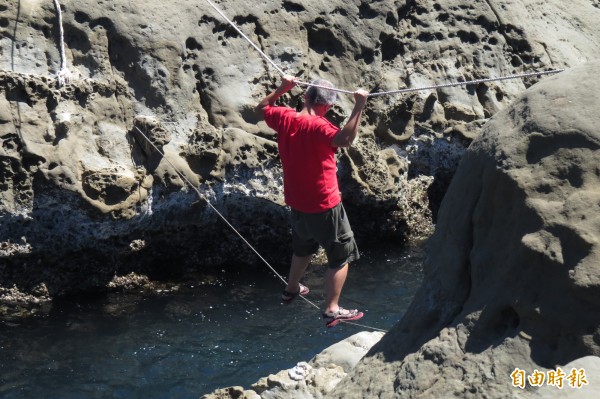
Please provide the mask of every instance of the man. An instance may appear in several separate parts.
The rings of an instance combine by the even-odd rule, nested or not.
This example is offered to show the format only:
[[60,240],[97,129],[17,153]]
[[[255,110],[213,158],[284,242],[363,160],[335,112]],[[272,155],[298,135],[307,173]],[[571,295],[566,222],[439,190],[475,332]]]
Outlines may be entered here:
[[[326,304],[323,316],[329,328],[341,322],[360,319],[364,314],[355,309],[349,310],[340,307],[338,301],[348,273],[349,263],[359,258],[358,251],[351,228],[343,207],[337,179],[335,153],[338,147],[350,147],[357,135],[362,113],[369,93],[361,89],[354,92],[355,105],[348,121],[341,129],[335,126],[323,117],[336,101],[336,92],[319,87],[311,86],[306,91],[304,108],[299,112],[287,107],[275,107],[275,102],[296,85],[294,77],[286,75],[277,89],[262,100],[257,108],[263,111],[266,124],[278,132],[278,146],[284,174],[284,194],[286,203],[291,209],[293,252],[287,287],[282,293],[282,300],[288,304],[299,295],[306,295],[310,290],[299,282],[311,260],[312,255],[316,253],[320,244],[325,249],[328,261],[325,283]],[[327,80],[316,80],[313,84],[325,87],[334,87]]]

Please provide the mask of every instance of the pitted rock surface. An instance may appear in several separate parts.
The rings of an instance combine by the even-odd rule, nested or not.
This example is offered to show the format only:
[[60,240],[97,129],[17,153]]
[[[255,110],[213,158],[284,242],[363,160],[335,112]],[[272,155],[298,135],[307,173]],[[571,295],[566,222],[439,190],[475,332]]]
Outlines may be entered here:
[[[5,251],[0,259],[0,285],[29,292],[43,282],[51,296],[105,286],[116,276],[137,272],[157,276],[224,262],[259,264],[258,259],[219,220],[210,207],[187,184],[187,179],[275,264],[287,265],[290,250],[287,211],[283,204],[281,173],[273,134],[253,109],[259,100],[278,84],[278,73],[205,2],[61,0],[66,60],[73,77],[68,85],[59,88],[55,77],[60,67],[58,16],[52,1],[6,0],[0,7],[0,242],[9,249],[27,245],[27,251]],[[226,0],[218,5],[258,46],[285,70],[309,80],[318,76],[331,80],[340,88],[379,91],[575,66],[593,58],[600,50],[597,1],[503,1],[341,1],[269,0],[255,4]],[[541,79],[526,79],[370,99],[359,138],[352,149],[340,151],[339,176],[347,210],[361,246],[384,239],[399,242],[429,234],[443,195],[463,153],[484,122]],[[352,108],[352,98],[343,95],[329,117],[342,124]],[[299,107],[303,94],[298,88],[284,98],[286,104]],[[138,132],[145,132],[165,155],[161,156]],[[143,249],[132,251],[132,243],[144,241]]]

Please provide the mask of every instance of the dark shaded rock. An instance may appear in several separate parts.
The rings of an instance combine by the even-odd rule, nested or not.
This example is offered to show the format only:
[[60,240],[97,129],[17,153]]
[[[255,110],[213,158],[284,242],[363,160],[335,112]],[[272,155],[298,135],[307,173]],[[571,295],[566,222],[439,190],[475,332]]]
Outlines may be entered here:
[[[581,357],[600,354],[600,321],[597,316],[600,308],[600,229],[597,216],[600,210],[600,148],[598,84],[594,78],[600,62],[593,62],[537,84],[489,122],[468,150],[442,204],[435,232],[429,242],[424,282],[405,317],[370,352],[330,397],[343,398],[381,397],[442,397],[449,396],[481,398],[512,397],[516,395],[510,376],[516,367],[527,371],[555,369]],[[529,386],[521,395],[526,397],[536,391]]]

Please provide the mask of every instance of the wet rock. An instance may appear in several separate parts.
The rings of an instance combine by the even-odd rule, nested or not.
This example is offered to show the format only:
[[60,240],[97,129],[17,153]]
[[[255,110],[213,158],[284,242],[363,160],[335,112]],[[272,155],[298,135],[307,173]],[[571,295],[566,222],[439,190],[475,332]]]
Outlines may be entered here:
[[139,275],[134,273],[131,273],[125,276],[115,276],[107,285],[107,287],[113,289],[126,290],[130,290],[140,288],[146,288],[151,286],[151,283],[148,277],[143,275]]
[[8,288],[0,287],[0,319],[7,321],[17,321],[39,314],[46,314],[50,311],[52,306],[50,294],[46,286],[42,283],[34,287],[28,292],[24,292],[20,290],[15,286]]
[[278,399],[288,398],[290,397],[308,399],[316,399],[323,398],[346,374],[340,366],[330,364],[325,367],[313,368],[308,368],[305,376],[291,378],[290,370],[283,370],[277,373],[261,379],[256,383],[252,385],[252,389],[259,394],[261,398]]
[[0,258],[4,258],[11,257],[17,255],[23,255],[31,253],[31,245],[25,242],[24,244],[17,243],[13,243],[9,241],[10,242],[0,242]]
[[248,392],[264,399],[283,399],[288,398],[311,399],[318,399],[325,398],[354,366],[359,359],[382,337],[383,333],[373,332],[360,332],[327,348],[308,362],[299,362],[296,366],[262,378],[254,384],[251,391],[245,391],[240,387],[233,387],[217,390],[210,394],[204,395],[202,399],[231,399],[240,397],[241,392]]
[[249,390],[244,390],[243,387],[235,386],[237,387],[232,387],[220,389],[210,394],[204,395],[199,398],[201,399],[260,399],[260,396],[253,391]]
[[331,364],[341,366],[345,372],[349,372],[373,345],[379,341],[383,337],[383,332],[360,332],[327,348],[313,358],[310,363],[314,368],[325,367]]

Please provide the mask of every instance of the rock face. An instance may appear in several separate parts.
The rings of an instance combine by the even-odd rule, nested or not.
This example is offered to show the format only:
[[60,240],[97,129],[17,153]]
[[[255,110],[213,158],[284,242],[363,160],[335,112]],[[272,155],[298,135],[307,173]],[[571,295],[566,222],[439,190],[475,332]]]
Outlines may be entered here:
[[[258,263],[257,258],[219,220],[212,209],[188,186],[187,179],[269,259],[286,265],[289,254],[287,212],[282,203],[281,175],[273,134],[254,112],[254,105],[279,82],[276,72],[205,2],[61,0],[66,62],[73,76],[69,84],[58,87],[55,75],[61,69],[60,29],[53,1],[7,0],[0,7],[0,285],[32,292],[43,287],[51,295],[105,286],[115,276],[137,272],[157,276],[224,262]],[[307,81],[319,75],[347,89],[362,87],[377,91],[572,66],[589,59],[600,50],[597,1],[547,1],[542,8],[533,0],[519,2],[479,0],[429,1],[344,1],[270,0],[251,5],[229,0],[218,3],[225,13],[280,66],[290,73],[300,73]],[[484,121],[539,79],[533,78],[372,99],[366,111],[360,138],[352,149],[340,151],[339,176],[346,206],[359,241],[403,240],[428,233],[431,217],[466,147]],[[352,100],[343,96],[330,117],[339,124],[351,110]],[[297,107],[303,95],[299,90],[286,97],[286,103]],[[161,157],[144,135],[166,155]]]
[[358,362],[367,352],[370,348],[380,340],[384,333],[378,332],[369,332],[363,331],[345,339],[327,348],[313,358],[309,363],[301,362],[290,369],[281,371],[263,378],[251,386],[252,390],[246,390],[242,387],[230,387],[217,390],[209,394],[203,395],[200,399],[286,399],[290,398],[301,399],[320,399],[326,396]]
[[[574,69],[535,85],[509,107],[495,115],[466,153],[442,204],[436,231],[430,240],[423,284],[406,315],[370,352],[329,397],[344,398],[383,397],[387,398],[454,397],[472,398],[537,397],[537,389],[528,384],[523,391],[512,386],[511,373],[518,368],[530,374],[537,370],[546,372],[560,366],[568,373],[564,365],[580,357],[600,355],[600,210],[600,121],[597,72],[600,62],[596,61]],[[563,397],[563,392],[555,388],[555,397]]]

